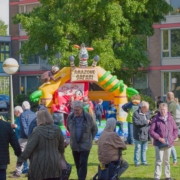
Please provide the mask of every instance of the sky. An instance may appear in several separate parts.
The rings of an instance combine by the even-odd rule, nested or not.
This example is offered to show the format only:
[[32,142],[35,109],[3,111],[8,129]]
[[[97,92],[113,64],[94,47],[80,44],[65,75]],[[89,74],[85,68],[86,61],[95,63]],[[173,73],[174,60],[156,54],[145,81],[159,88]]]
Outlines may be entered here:
[[[4,24],[9,25],[9,0],[0,0],[0,19],[1,19],[6,23]],[[8,29],[8,33],[9,35],[9,31]]]

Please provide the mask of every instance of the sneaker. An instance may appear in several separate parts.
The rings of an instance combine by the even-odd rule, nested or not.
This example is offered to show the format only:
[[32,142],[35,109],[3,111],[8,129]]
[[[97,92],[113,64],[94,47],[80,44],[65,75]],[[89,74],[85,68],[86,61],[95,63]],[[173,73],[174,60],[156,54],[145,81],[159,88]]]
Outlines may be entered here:
[[174,161],[173,166],[177,166],[178,165],[176,161],[175,163]]
[[147,164],[141,164],[144,166],[150,166],[150,165],[146,163]]
[[165,180],[173,180],[171,177],[169,178],[165,178]]
[[11,178],[21,178],[21,174],[17,174],[15,171],[11,176],[8,177]]

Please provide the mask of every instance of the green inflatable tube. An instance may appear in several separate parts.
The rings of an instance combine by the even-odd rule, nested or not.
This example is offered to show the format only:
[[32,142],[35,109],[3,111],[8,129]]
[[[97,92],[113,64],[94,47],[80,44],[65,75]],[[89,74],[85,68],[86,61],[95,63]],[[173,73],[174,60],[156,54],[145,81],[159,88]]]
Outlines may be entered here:
[[126,92],[129,98],[130,97],[131,98],[133,96],[137,94],[139,94],[139,92],[133,88],[129,88],[129,86],[126,90]]
[[30,95],[30,99],[33,103],[34,102],[40,101],[39,100],[42,95],[42,91],[40,90],[38,90],[34,92]]
[[117,76],[112,76],[114,77],[110,77],[112,78],[104,84],[103,87],[104,88],[108,87],[116,78],[117,80]]
[[103,80],[112,72],[108,71],[99,79],[99,83],[103,81]]
[[124,91],[124,84],[123,81],[120,85],[120,89],[119,89],[121,93]]
[[122,82],[123,84],[123,81],[121,79],[116,85],[109,90],[109,92],[113,92],[114,91],[119,87]]

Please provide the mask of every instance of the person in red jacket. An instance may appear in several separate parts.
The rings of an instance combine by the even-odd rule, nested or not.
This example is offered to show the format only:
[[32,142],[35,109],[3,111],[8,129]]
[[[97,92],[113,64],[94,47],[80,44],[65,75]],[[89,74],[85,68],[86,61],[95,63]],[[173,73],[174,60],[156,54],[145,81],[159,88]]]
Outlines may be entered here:
[[[174,146],[174,141],[178,136],[178,129],[176,124],[173,118],[169,112],[168,113],[168,109],[167,104],[163,103],[162,102],[159,106],[159,111],[157,115],[153,118],[151,126],[149,132],[150,132],[150,136],[154,139],[153,144],[155,146],[156,160],[154,175],[155,180],[160,180],[162,167],[162,163],[164,162],[164,166],[165,178],[167,180],[172,180],[170,173],[170,163],[171,147]],[[164,144],[168,144],[167,146],[161,149],[158,144],[160,144],[159,142],[163,143]]]

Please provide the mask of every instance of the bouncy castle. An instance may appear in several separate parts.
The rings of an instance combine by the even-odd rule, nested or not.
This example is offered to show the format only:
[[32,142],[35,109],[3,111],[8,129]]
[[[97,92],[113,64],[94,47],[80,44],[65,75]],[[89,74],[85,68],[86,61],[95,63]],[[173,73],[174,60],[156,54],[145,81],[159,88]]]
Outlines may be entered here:
[[[93,48],[86,47],[83,43],[81,46],[75,45],[74,44],[75,48],[80,48],[79,55],[79,67],[76,67],[74,63],[74,57],[72,56],[69,57],[70,67],[65,67],[60,70],[55,74],[54,73],[54,78],[59,79],[56,81],[49,79],[49,81],[42,84],[37,91],[33,92],[30,97],[31,101],[35,102],[44,99],[46,103],[46,107],[47,107],[50,113],[57,111],[68,114],[69,113],[67,105],[71,97],[74,97],[75,100],[81,100],[85,96],[89,97],[90,101],[94,101],[98,99],[102,99],[104,101],[113,101],[115,107],[117,111],[117,120],[120,121],[125,122],[126,120],[127,113],[123,111],[122,106],[123,104],[127,103],[127,98],[139,93],[135,89],[127,87],[122,80],[118,80],[116,76],[111,74],[111,72],[106,70],[101,67],[96,65],[99,60],[99,56],[96,55],[92,64],[92,66],[88,66],[88,50],[93,50]],[[93,83],[91,82],[95,83],[103,89],[103,91],[89,91],[89,83]]]

